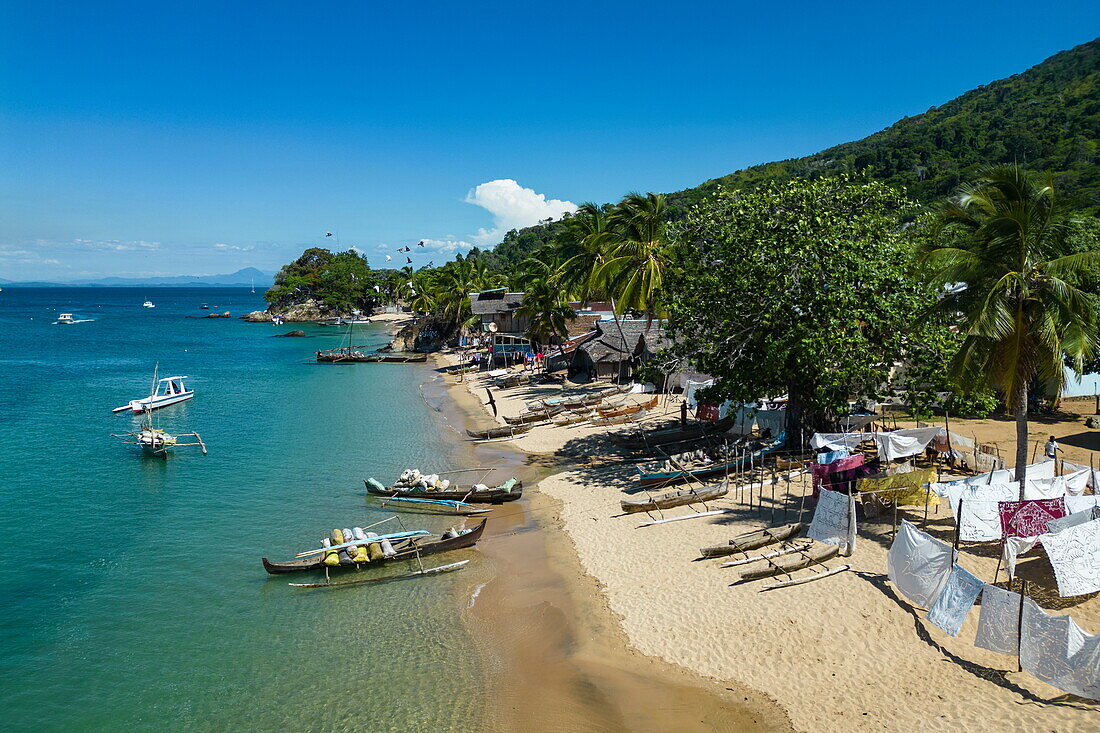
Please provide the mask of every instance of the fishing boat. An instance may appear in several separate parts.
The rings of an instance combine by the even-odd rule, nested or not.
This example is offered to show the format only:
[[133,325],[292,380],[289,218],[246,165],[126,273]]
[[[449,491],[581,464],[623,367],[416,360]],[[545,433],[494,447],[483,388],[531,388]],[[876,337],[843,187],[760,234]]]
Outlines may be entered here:
[[405,352],[367,352],[358,347],[346,346],[316,352],[316,361],[321,362],[369,363],[422,363],[427,361],[427,353]]
[[369,496],[366,498],[378,500],[383,507],[395,504],[395,508],[427,513],[440,513],[464,516],[483,514],[493,511],[489,508],[479,507],[469,503],[455,499],[437,499],[417,498],[401,496],[386,497],[378,496]]
[[597,407],[597,411],[601,417],[617,417],[635,413],[655,407],[659,398],[655,395],[647,401],[604,407]]
[[683,427],[677,425],[673,427],[647,432],[631,433],[612,435],[611,440],[621,447],[633,450],[641,450],[668,444],[678,443],[701,438],[705,436],[718,435],[728,432],[734,425],[736,420],[736,415],[729,415],[712,423],[706,422],[699,422]]
[[278,326],[284,324],[284,319],[281,317],[276,315],[272,317],[271,324]]
[[183,381],[189,378],[185,376],[174,376],[157,380],[155,368],[152,387],[149,396],[143,398],[132,400],[127,404],[113,409],[115,413],[130,411],[136,413],[141,413],[147,410],[157,409],[188,400],[194,397],[194,390],[188,389]]
[[[321,548],[303,553],[291,560],[280,562],[272,562],[265,557],[261,559],[264,569],[271,574],[283,574],[323,570],[331,568],[358,568],[405,560],[414,560],[426,556],[474,546],[482,536],[487,520],[483,519],[474,529],[449,530],[431,541],[421,541],[420,538],[430,533],[420,530],[379,535],[372,537],[358,528],[351,529],[352,540],[335,543],[326,537]],[[333,539],[344,539],[344,530],[338,530],[333,532]]]
[[444,488],[435,488],[427,489],[420,485],[403,485],[385,486],[373,478],[366,479],[364,483],[369,494],[388,497],[405,497],[425,499],[448,499],[461,501],[466,503],[491,504],[499,504],[519,499],[522,495],[522,482],[513,477],[496,487],[490,487],[483,485],[466,486],[448,485]]
[[638,468],[638,483],[642,486],[661,486],[691,480],[700,480],[724,475],[748,465],[758,465],[765,457],[783,446],[786,439],[786,433],[782,432],[778,438],[766,442],[750,452],[732,457],[732,446],[721,450],[716,449],[698,464],[691,461],[690,454],[681,460],[679,456],[672,456],[663,466]]
[[61,313],[54,322],[55,325],[70,325],[78,323],[85,322],[85,320],[75,319],[71,313]]
[[628,514],[646,511],[651,511],[713,500],[725,496],[728,492],[728,482],[723,482],[716,484],[695,489],[686,489],[639,500],[622,500],[620,504],[623,512]]
[[560,406],[568,410],[575,410],[586,407],[590,407],[598,404],[607,398],[608,393],[595,393],[575,396],[566,396],[550,398],[546,398],[541,401],[542,405],[548,407]]
[[593,414],[592,410],[577,411],[571,410],[566,410],[565,412],[553,417],[551,421],[554,425],[562,427],[580,424],[589,421]]
[[562,412],[564,408],[560,406],[548,407],[533,410],[529,410],[512,417],[506,416],[504,418],[509,425],[531,425],[544,422],[549,422],[551,418]]
[[210,308],[209,304],[205,302],[204,302],[200,304],[199,308],[205,310]]
[[151,301],[147,300],[143,302],[142,307],[145,308],[154,308],[156,307]]
[[[144,454],[167,459],[168,452],[178,447],[199,446],[204,456],[208,452],[204,442],[197,432],[174,435],[154,426],[151,415],[151,410],[147,408],[138,431],[121,434],[112,434],[112,437],[119,438],[125,445],[135,445],[141,448]],[[186,438],[192,438],[193,442],[180,442]]]
[[467,435],[474,440],[482,442],[505,440],[509,440],[528,433],[531,429],[531,425],[507,425],[478,431],[467,429]]
[[771,560],[764,566],[758,569],[741,572],[740,580],[752,580],[782,575],[788,575],[798,570],[822,563],[836,556],[840,548],[836,545],[816,543],[813,546],[780,560]]
[[594,426],[604,427],[625,424],[644,419],[647,414],[646,409],[641,411],[608,417],[599,416],[595,416],[589,419],[590,424]]
[[724,545],[720,545],[701,548],[700,553],[703,558],[710,558],[731,555],[736,553],[759,548],[795,537],[802,531],[803,525],[799,523],[792,523],[783,526],[750,531],[737,536]]

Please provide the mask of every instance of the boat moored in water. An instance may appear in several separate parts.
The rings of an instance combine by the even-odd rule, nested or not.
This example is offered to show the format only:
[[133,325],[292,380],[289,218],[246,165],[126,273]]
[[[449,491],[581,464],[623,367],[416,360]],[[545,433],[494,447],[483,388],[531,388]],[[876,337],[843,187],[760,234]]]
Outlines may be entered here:
[[183,376],[173,376],[156,381],[150,395],[140,399],[132,400],[126,405],[111,410],[116,413],[126,411],[141,413],[148,409],[157,409],[188,400],[194,397],[194,390],[188,389],[183,382],[189,377]]
[[522,495],[522,481],[513,477],[496,487],[479,484],[468,486],[453,485],[448,482],[440,482],[440,487],[433,487],[434,482],[427,482],[433,488],[427,488],[422,484],[408,484],[399,480],[395,485],[387,487],[375,479],[369,478],[365,480],[367,491],[374,496],[419,498],[428,499],[452,499],[466,503],[499,504],[519,499]]
[[323,570],[331,568],[360,568],[403,560],[415,560],[421,557],[474,546],[482,536],[487,520],[483,519],[477,526],[471,529],[451,529],[432,541],[421,541],[421,537],[429,533],[420,530],[380,535],[369,533],[358,527],[347,530],[334,530],[331,538],[324,538],[321,549],[309,551],[289,561],[273,562],[264,557],[261,561],[266,571],[271,574],[283,574]]
[[151,301],[147,300],[142,304],[143,309],[144,308],[155,308],[155,306]]

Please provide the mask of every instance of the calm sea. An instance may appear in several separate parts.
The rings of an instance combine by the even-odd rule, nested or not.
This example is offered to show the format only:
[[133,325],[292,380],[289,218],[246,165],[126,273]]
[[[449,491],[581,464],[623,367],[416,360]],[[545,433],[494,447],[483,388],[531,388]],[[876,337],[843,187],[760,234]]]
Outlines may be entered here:
[[[319,366],[309,361],[314,350],[339,344],[343,334],[321,327],[305,327],[311,338],[273,338],[289,326],[188,318],[228,310],[235,316],[263,307],[262,296],[244,289],[4,289],[0,297],[0,691],[6,730],[198,729],[203,730],[476,730],[483,701],[479,665],[459,613],[480,570],[368,587],[313,591],[291,589],[286,582],[317,576],[267,576],[259,557],[283,558],[315,546],[328,528],[363,525],[390,515],[367,505],[361,480],[370,474],[386,480],[408,466],[442,469],[457,449],[418,390],[433,374],[429,367],[385,365]],[[170,432],[199,431],[211,452],[182,447],[166,461],[145,456],[109,436],[135,427],[138,419],[109,410],[147,393],[155,361],[162,376],[189,375],[195,399],[157,412],[162,427]],[[455,518],[418,515],[404,521],[414,527],[443,531]],[[361,326],[359,342],[383,344],[384,327]],[[61,311],[92,321],[68,326],[51,325]],[[476,550],[450,557],[479,559]]]

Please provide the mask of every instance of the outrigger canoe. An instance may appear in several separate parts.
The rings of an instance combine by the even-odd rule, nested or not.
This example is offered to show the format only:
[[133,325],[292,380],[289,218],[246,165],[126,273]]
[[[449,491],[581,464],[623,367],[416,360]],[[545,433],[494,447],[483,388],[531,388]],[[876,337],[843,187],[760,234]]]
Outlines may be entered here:
[[614,406],[602,407],[596,408],[599,415],[606,418],[623,416],[639,412],[657,406],[658,398],[655,394],[651,399],[641,402]]
[[758,465],[763,458],[785,445],[786,435],[784,431],[775,439],[767,443],[757,450],[730,461],[716,461],[706,465],[697,467],[689,466],[682,470],[647,472],[639,468],[639,486],[662,486],[681,482],[693,479],[700,480],[720,476],[739,469],[745,465]]
[[498,504],[519,499],[522,495],[522,482],[513,477],[499,486],[478,491],[469,486],[450,486],[446,489],[424,489],[418,486],[384,486],[373,478],[366,479],[365,482],[368,493],[377,496],[418,498],[425,499],[449,499],[469,503],[483,503]]
[[[437,539],[420,543],[417,537],[409,537],[392,542],[394,552],[388,556],[375,552],[373,558],[358,562],[348,558],[347,553],[333,547],[321,548],[316,554],[283,562],[271,562],[266,557],[261,560],[266,571],[271,574],[283,574],[321,570],[338,567],[348,568],[367,567],[400,560],[415,560],[419,557],[470,547],[478,542],[484,530],[487,519],[483,520],[475,528],[452,537],[441,536]],[[369,540],[355,540],[343,545],[350,546],[375,546],[374,542],[368,545]]]
[[705,547],[701,548],[700,553],[702,557],[707,558],[726,556],[749,550],[756,549],[795,537],[802,531],[802,524],[793,523],[777,527],[751,531],[737,536],[724,545]]
[[709,435],[718,435],[728,431],[735,425],[736,415],[730,415],[712,423],[704,422],[692,424],[684,428],[677,426],[656,431],[614,435],[610,437],[612,441],[621,447],[633,450],[640,450],[657,446],[683,442],[700,438]]
[[562,412],[565,408],[559,406],[555,406],[526,411],[513,417],[504,416],[504,420],[510,425],[531,425],[543,422],[549,422],[551,418]]
[[466,432],[469,437],[476,441],[506,440],[518,437],[530,431],[531,425],[508,425],[478,431],[467,429]]
[[728,482],[716,484],[695,489],[688,489],[664,494],[642,500],[621,500],[622,511],[627,514],[669,508],[712,500],[725,496],[728,492]]

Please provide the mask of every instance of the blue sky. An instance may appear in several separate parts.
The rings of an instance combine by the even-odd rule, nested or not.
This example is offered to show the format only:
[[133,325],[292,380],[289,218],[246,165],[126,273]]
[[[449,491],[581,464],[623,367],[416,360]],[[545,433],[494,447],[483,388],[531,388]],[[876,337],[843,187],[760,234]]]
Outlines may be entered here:
[[675,191],[755,163],[799,156],[873,132],[977,86],[1021,71],[1062,50],[1092,39],[1100,26],[1100,3],[889,4],[885,3],[432,3],[305,2],[223,3],[28,3],[0,1],[0,279],[67,279],[105,275],[210,274],[252,265],[271,272],[309,246],[326,244],[326,231],[338,233],[342,248],[359,247],[377,267],[396,247],[427,239],[431,246],[413,251],[416,266],[444,260],[471,243],[493,244],[506,229],[584,201],[615,201],[629,190]]

